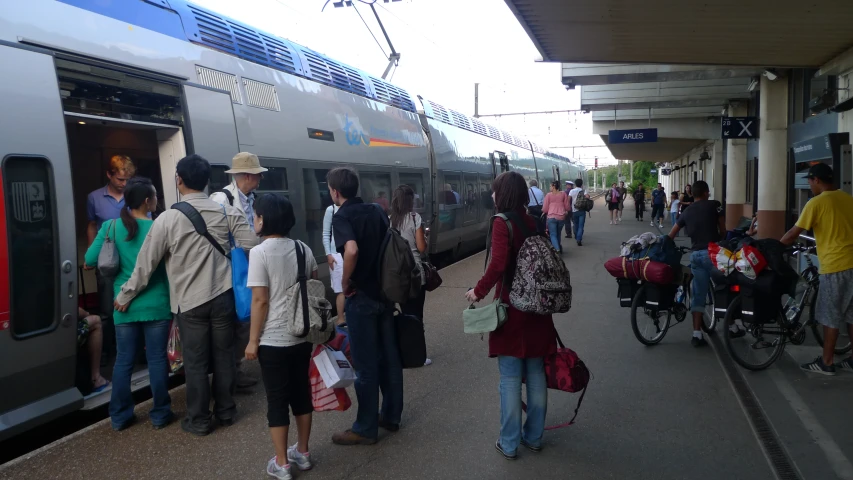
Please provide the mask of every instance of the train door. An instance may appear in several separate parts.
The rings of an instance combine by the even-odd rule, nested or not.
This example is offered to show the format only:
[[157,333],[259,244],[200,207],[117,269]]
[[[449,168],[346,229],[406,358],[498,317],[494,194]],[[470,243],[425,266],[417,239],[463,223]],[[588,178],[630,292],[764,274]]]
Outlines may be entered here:
[[48,52],[0,43],[0,64],[5,67],[0,89],[0,151],[2,173],[0,204],[0,389],[3,393],[0,397],[0,441],[18,432],[81,407],[84,399],[75,387],[75,368],[77,343],[75,238],[61,233],[74,230],[74,213],[69,156],[54,58]]
[[220,183],[227,185],[228,181],[224,171],[228,169],[223,167],[230,166],[233,158],[239,151],[239,144],[231,94],[227,91],[185,82],[183,86],[185,113],[185,121],[187,126],[186,143],[188,152],[200,155],[209,161],[214,167],[211,182],[211,190],[221,188]]

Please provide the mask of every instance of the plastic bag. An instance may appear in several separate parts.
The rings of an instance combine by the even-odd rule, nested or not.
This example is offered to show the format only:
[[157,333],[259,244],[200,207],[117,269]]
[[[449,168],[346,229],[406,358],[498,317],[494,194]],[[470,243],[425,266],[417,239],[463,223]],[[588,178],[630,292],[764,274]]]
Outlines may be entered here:
[[167,355],[171,372],[176,373],[183,368],[182,345],[181,343],[179,329],[176,321],[173,320],[171,323],[169,336],[167,346]]
[[725,276],[727,276],[735,269],[736,257],[734,253],[724,246],[718,243],[711,243],[708,247],[708,251],[710,259],[714,267]]
[[[315,411],[346,411],[353,405],[345,388],[337,388],[333,389],[327,388],[318,369],[313,360],[309,365],[309,380],[311,388],[312,402]],[[312,358],[323,353],[327,347],[323,345],[317,345],[312,354]]]
[[758,274],[762,272],[767,265],[767,263],[764,257],[759,251],[758,249],[751,245],[746,245],[736,253],[736,259],[735,268],[745,276],[751,280],[755,280]]

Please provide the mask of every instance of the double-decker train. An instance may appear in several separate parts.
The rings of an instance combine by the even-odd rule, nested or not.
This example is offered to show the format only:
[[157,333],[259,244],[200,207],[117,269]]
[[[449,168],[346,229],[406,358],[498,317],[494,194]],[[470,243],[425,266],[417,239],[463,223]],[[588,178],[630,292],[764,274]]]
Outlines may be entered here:
[[[209,189],[219,189],[230,181],[224,172],[238,151],[254,152],[268,169],[259,191],[285,194],[295,206],[297,225],[292,235],[306,241],[316,254],[322,254],[322,220],[330,199],[324,179],[329,168],[351,165],[360,173],[362,199],[387,205],[395,188],[404,183],[416,189],[418,210],[430,226],[429,253],[451,258],[483,247],[492,210],[491,183],[499,173],[513,169],[545,186],[552,181],[586,177],[582,166],[515,135],[445,107],[309,49],[182,0],[30,0],[26,2],[0,2],[0,173],[0,430],[0,440],[80,408],[91,408],[109,401],[109,391],[90,396],[87,381],[78,381],[77,306],[90,298],[96,284],[93,274],[81,269],[86,243],[86,195],[106,183],[105,166],[112,154],[130,155],[139,175],[151,177],[157,187],[161,205],[170,205],[181,199],[173,182],[176,162],[189,153],[198,153],[215,165]],[[133,389],[147,386],[147,372],[142,365],[133,376]]]

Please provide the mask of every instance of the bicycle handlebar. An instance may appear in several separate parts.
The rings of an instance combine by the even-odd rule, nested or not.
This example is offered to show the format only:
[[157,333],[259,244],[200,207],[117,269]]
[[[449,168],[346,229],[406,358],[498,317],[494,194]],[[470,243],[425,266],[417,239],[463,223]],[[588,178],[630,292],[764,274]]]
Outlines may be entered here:
[[816,250],[816,246],[812,246],[808,247],[802,244],[795,244],[788,248],[788,253],[793,254],[791,255],[796,255],[800,253],[812,253]]

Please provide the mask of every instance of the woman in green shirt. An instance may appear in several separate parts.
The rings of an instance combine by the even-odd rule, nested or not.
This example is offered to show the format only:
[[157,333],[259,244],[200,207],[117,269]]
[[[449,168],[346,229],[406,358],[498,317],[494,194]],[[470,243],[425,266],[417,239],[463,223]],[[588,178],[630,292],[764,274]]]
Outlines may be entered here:
[[[112,379],[113,384],[109,409],[112,426],[115,430],[122,430],[135,423],[134,406],[130,385],[140,337],[144,337],[153,403],[150,417],[155,429],[163,428],[173,420],[168,384],[169,367],[166,352],[171,317],[169,287],[164,264],[161,263],[151,278],[146,289],[137,296],[125,312],[115,311],[113,315],[116,333],[117,356]],[[139,251],[153,223],[147,216],[157,208],[156,190],[150,179],[138,177],[129,180],[124,193],[125,203],[119,220],[105,221],[85,256],[86,266],[95,266],[106,235],[114,241],[120,260],[120,270],[116,277],[114,294],[118,295],[120,287],[131,277]]]

